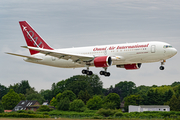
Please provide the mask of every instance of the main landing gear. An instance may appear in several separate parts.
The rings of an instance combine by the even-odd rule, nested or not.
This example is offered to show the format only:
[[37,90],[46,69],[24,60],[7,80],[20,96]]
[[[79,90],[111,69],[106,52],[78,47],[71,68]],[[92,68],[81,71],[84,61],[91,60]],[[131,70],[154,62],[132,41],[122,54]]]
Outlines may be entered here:
[[159,68],[160,70],[164,70],[165,67],[163,66],[166,61],[164,59],[161,63],[161,66]]
[[106,70],[104,71],[100,71],[99,74],[101,75],[105,75],[103,76],[109,77],[111,75],[109,74],[111,73],[107,72],[107,68],[103,68]]
[[[99,71],[100,75],[105,75],[103,76],[109,77],[111,75],[109,74],[111,73],[107,72],[107,68],[103,68],[106,70],[104,71],[100,71],[100,73]],[[91,71],[90,72],[88,66],[86,71],[86,69],[84,69],[82,70],[82,74],[91,75],[94,73]]]
[[85,68],[83,71],[82,69],[82,74],[91,75],[94,73],[91,71],[89,71],[89,66],[86,71]]

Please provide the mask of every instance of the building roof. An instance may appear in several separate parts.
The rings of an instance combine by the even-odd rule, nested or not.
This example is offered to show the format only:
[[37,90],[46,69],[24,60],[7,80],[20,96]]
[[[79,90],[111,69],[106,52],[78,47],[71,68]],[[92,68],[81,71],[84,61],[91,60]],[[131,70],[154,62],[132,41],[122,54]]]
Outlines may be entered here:
[[47,99],[45,102],[44,101],[42,105],[49,105],[49,103]]
[[171,108],[167,105],[140,105],[141,108]]
[[12,110],[4,110],[4,112],[12,112]]
[[37,100],[23,100],[21,101],[16,105],[12,111],[25,110],[26,108],[26,107],[36,104],[34,103],[38,103],[39,104]]

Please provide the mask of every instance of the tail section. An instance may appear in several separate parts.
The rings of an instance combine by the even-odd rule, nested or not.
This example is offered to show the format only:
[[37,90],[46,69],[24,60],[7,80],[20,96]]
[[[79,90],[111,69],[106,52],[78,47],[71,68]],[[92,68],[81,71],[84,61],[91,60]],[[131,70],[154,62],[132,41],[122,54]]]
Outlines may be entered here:
[[[19,23],[23,33],[25,39],[28,46],[41,48],[46,49],[54,50],[52,49],[54,48],[52,48],[42,39],[30,25],[25,21],[20,21]],[[30,51],[31,55],[38,53],[39,53],[39,51],[31,50]]]

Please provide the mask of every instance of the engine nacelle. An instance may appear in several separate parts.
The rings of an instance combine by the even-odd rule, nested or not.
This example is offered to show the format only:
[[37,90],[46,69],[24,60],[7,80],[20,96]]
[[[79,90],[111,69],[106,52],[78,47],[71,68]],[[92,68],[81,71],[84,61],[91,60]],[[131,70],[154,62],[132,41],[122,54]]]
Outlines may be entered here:
[[94,66],[97,67],[108,67],[112,65],[112,61],[111,57],[107,56],[100,56],[102,57],[98,57],[94,58]]
[[116,67],[123,68],[125,68],[127,70],[139,69],[141,67],[142,63],[137,63],[135,64],[130,64],[120,65],[116,65]]

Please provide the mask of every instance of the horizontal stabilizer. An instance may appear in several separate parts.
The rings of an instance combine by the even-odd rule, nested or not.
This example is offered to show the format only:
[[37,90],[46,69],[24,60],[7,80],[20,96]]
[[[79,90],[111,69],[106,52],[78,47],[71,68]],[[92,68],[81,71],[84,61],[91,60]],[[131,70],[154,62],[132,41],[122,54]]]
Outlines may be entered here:
[[38,58],[31,56],[22,55],[13,53],[6,52],[6,54],[8,54],[21,57],[25,57],[31,59],[38,60],[42,60],[42,58]]

